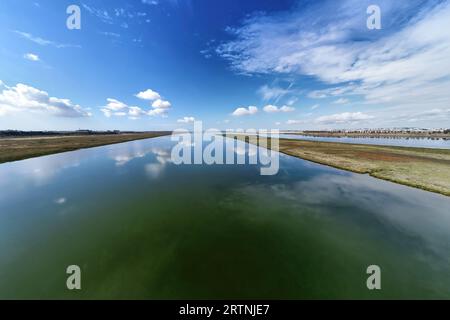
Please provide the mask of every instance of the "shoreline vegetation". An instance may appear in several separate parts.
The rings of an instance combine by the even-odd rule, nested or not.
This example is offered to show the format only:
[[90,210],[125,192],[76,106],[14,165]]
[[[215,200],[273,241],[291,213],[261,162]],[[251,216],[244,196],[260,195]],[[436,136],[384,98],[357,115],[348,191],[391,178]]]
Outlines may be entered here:
[[3,131],[0,132],[0,163],[10,162],[64,152],[119,143],[170,135],[172,131],[134,132],[106,131],[102,132],[83,130],[69,132],[43,132]]
[[[279,139],[279,146],[272,148],[270,138],[259,140],[258,136],[258,145],[292,156],[327,166],[362,174],[368,174],[373,177],[404,185],[450,196],[450,149],[440,149],[405,147],[359,144],[286,139]],[[242,135],[230,135],[234,138],[249,142],[248,136]]]

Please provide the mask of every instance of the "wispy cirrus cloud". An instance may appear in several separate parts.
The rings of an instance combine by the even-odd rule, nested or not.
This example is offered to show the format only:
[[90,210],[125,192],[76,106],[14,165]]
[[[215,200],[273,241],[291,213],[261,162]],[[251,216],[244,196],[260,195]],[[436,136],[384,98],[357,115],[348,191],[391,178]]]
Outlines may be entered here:
[[[345,113],[340,113],[323,116],[318,117],[314,119],[315,118],[301,119],[291,119],[286,122],[287,125],[312,125],[316,126],[331,125],[351,125],[358,124],[362,122],[366,122],[371,120],[375,118],[374,116],[366,114],[362,112],[343,112]],[[311,115],[310,113],[306,115]]]
[[[150,22],[147,12],[132,10],[130,6],[118,7],[112,9],[110,8],[98,7],[90,4],[82,3],[82,7],[91,15],[97,18],[104,23],[110,25],[118,25],[124,29],[128,29],[130,25],[134,20],[140,23],[145,22]],[[150,1],[144,4],[153,4],[150,2],[156,2],[154,1]]]
[[86,11],[100,19],[101,21],[106,23],[111,24],[113,23],[113,18],[111,14],[106,10],[97,8],[92,6],[90,6],[84,3],[82,3],[82,6]]
[[58,48],[81,48],[81,46],[79,45],[68,44],[60,43],[35,36],[29,33],[15,30],[14,32],[22,37],[39,45],[46,46],[52,46]]
[[[258,13],[247,18],[241,26],[228,29],[235,39],[224,43],[216,49],[217,54],[230,62],[232,69],[245,74],[267,74],[293,76],[311,76],[329,88],[322,90],[312,90],[307,96],[314,98],[338,97],[340,103],[345,95],[355,95],[361,98],[363,104],[380,108],[395,107],[399,110],[415,112],[431,108],[445,109],[450,103],[450,11],[450,2],[435,0],[425,2],[416,0],[406,2],[381,0],[377,2],[382,9],[383,31],[371,31],[366,28],[366,8],[372,2],[366,1],[345,0],[347,1],[316,1],[311,4],[300,5],[289,12],[266,14]],[[387,112],[380,119],[390,117]]]
[[155,6],[159,4],[160,3],[156,0],[142,0],[140,1],[144,4],[152,5],[156,5]]
[[350,102],[350,100],[346,98],[340,98],[338,99],[334,101],[333,100],[333,104],[346,104]]
[[276,86],[272,86],[264,85],[258,89],[258,94],[260,94],[263,99],[267,101],[267,100],[271,100],[273,99],[277,100],[291,92],[290,87],[291,89],[291,84],[288,88],[284,89],[280,87]]
[[315,119],[315,123],[322,124],[346,124],[364,121],[369,120],[374,118],[373,116],[360,112],[345,112],[343,113],[330,115],[318,117],[319,118]]

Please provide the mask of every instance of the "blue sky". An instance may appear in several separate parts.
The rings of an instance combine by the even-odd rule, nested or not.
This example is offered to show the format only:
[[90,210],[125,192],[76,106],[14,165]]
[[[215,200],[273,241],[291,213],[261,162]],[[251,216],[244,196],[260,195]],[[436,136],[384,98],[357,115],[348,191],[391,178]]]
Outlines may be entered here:
[[[373,1],[349,0],[331,1],[257,0],[253,1],[169,0],[111,0],[105,1],[1,0],[0,9],[0,129],[64,130],[83,129],[156,130],[190,127],[193,119],[202,120],[205,127],[307,129],[386,127],[450,127],[450,1]],[[66,26],[66,8],[73,4],[81,8],[81,30],[69,30]],[[369,30],[366,25],[367,6],[377,4],[381,11],[381,30]]]

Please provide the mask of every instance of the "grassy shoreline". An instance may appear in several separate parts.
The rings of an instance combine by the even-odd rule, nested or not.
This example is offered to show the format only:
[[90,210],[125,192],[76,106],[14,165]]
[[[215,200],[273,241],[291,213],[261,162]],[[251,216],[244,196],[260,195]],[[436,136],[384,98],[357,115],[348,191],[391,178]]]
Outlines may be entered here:
[[171,132],[143,132],[139,133],[104,134],[100,135],[73,135],[67,136],[63,135],[59,136],[31,137],[18,137],[4,138],[0,139],[0,164],[3,163],[22,160],[37,157],[64,152],[113,144],[157,137],[171,134]]
[[[440,149],[405,147],[358,144],[303,140],[279,139],[279,148],[272,148],[269,138],[267,145],[259,142],[261,146],[270,148],[288,155],[293,156],[316,163],[361,174],[368,174],[373,177],[445,195],[450,197],[450,149]],[[248,141],[245,137],[241,136],[237,139]]]

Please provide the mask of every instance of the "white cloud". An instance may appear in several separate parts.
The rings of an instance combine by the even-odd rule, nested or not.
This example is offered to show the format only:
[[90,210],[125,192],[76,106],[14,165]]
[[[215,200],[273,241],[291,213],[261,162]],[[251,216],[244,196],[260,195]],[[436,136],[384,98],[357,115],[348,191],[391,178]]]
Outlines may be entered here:
[[108,109],[113,111],[117,111],[122,110],[128,108],[128,107],[126,104],[115,99],[109,98],[107,98],[108,103],[106,107]]
[[131,119],[134,120],[138,119],[142,116],[166,116],[172,104],[168,101],[161,99],[161,95],[157,92],[151,89],[147,89],[134,95],[138,98],[143,100],[152,101],[152,105],[153,109],[146,111],[139,107],[135,106],[130,106],[122,102],[115,99],[107,98],[108,104],[104,107],[101,110],[106,117],[117,116],[127,116]]
[[137,97],[144,100],[152,101],[152,106],[154,109],[147,112],[148,115],[153,116],[161,115],[162,116],[166,116],[166,115],[171,107],[171,103],[169,101],[165,100],[162,99],[161,95],[157,92],[151,89],[147,89],[147,90],[138,93],[136,96]]
[[54,201],[54,202],[59,205],[63,205],[62,204],[66,203],[66,198],[59,198]]
[[195,118],[193,117],[183,117],[182,119],[178,119],[177,122],[180,123],[191,123],[195,122]]
[[161,98],[160,94],[158,92],[154,91],[151,89],[147,89],[147,90],[140,92],[137,95],[136,93],[136,97],[140,98],[140,99],[153,101]]
[[291,120],[291,119],[287,121],[286,124],[291,125],[304,124],[308,122],[309,121],[303,120]]
[[333,104],[345,104],[349,103],[349,99],[344,98],[340,98],[340,99],[334,101]]
[[153,116],[165,116],[167,113],[167,109],[160,108],[156,108],[154,109],[149,111],[148,114],[148,115]]
[[112,18],[112,17],[107,10],[95,8],[96,7],[89,6],[83,3],[82,5],[84,9],[101,20],[101,21],[106,23],[111,24],[113,23]]
[[298,99],[297,97],[293,97],[289,99],[286,104],[289,106],[291,106],[295,104],[298,100]]
[[144,4],[153,5],[158,5],[158,1],[154,0],[142,0],[143,5]]
[[121,37],[121,35],[117,33],[112,32],[100,31],[102,32],[98,32],[101,34],[108,37],[119,38]]
[[20,31],[13,31],[18,34],[22,37],[35,43],[44,46],[53,46],[57,48],[80,48],[82,47],[78,45],[66,44],[59,43],[49,40],[34,36],[32,34]]
[[258,108],[254,106],[249,106],[248,108],[242,107],[237,108],[232,114],[233,116],[237,116],[237,117],[241,116],[250,115],[256,114],[258,112]]
[[116,99],[111,98],[107,98],[107,105],[102,108],[101,110],[106,117],[116,116],[119,117],[123,117],[128,115],[130,118],[135,119],[139,118],[141,116],[147,113],[139,107],[135,106],[130,106]]
[[[388,24],[383,32],[373,32],[365,28],[364,2],[346,0],[301,6],[302,10],[295,8],[289,12],[268,15],[260,14],[249,17],[240,28],[229,29],[236,39],[223,44],[217,48],[217,53],[230,61],[233,69],[243,73],[251,74],[255,73],[311,76],[332,88],[310,92],[309,96],[313,98],[325,98],[331,96],[356,95],[362,98],[364,104],[373,104],[386,111],[380,118],[387,119],[391,114],[391,108],[395,107],[397,112],[406,111],[415,112],[432,108],[445,109],[450,103],[450,11],[450,2],[446,1],[422,2],[418,1],[398,2],[379,0],[383,10],[383,21]],[[398,19],[399,15],[404,13],[405,19]]]
[[440,121],[444,123],[450,123],[450,108],[446,109],[434,108],[434,109],[423,111],[411,113],[407,113],[397,114],[393,115],[389,120],[394,121],[403,120],[401,121],[416,122],[426,120]]
[[318,104],[314,104],[316,105],[311,106],[311,110],[313,110],[317,109],[320,105]]
[[270,113],[287,112],[291,112],[295,111],[295,108],[293,107],[287,106],[283,106],[280,108],[276,106],[272,105],[266,105],[263,109],[265,112]]
[[278,87],[270,87],[267,85],[265,85],[258,89],[258,92],[264,100],[278,99],[291,92],[290,89],[285,89]]
[[69,99],[63,99],[49,96],[48,93],[24,84],[20,83],[13,87],[5,86],[5,88],[0,95],[0,115],[11,114],[24,111],[48,114],[50,115],[64,117],[85,117],[90,116],[90,113],[77,104],[73,104]]
[[349,113],[351,112],[344,112],[346,113],[335,114],[326,116],[322,116],[316,119],[315,122],[321,124],[346,124],[363,121],[373,119],[374,117],[363,113],[361,112]]
[[130,106],[128,112],[130,116],[131,117],[136,119],[140,116],[145,113],[140,107]]
[[161,109],[167,109],[171,107],[171,103],[168,101],[160,99],[156,99],[152,104],[153,109],[154,108]]
[[24,58],[31,61],[40,61],[40,59],[38,55],[32,53],[28,53],[24,55]]
[[344,86],[333,87],[321,90],[316,90],[309,92],[308,97],[315,99],[319,99],[338,96],[351,94],[356,90],[357,90],[358,86],[353,83],[350,83]]

